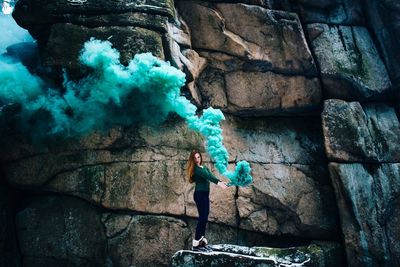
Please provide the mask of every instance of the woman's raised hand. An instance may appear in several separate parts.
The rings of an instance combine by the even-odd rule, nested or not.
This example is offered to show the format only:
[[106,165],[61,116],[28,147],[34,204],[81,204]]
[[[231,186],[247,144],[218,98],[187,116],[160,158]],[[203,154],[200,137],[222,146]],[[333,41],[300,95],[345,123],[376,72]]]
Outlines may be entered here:
[[225,182],[221,182],[221,181],[216,184],[223,189],[224,189],[228,188],[227,184]]

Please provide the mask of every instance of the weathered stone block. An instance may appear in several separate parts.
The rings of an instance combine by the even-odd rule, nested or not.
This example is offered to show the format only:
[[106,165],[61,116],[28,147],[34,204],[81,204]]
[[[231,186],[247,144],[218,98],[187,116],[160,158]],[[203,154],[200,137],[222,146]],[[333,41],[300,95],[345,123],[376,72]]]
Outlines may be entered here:
[[394,108],[382,103],[376,103],[366,104],[362,106],[359,102],[346,102],[342,100],[325,100],[324,109],[322,115],[322,120],[324,135],[326,152],[329,159],[333,161],[358,162],[362,161],[373,162],[400,162],[400,124],[395,112]]
[[347,256],[347,261],[350,266],[398,266],[400,263],[400,246],[398,241],[400,237],[400,233],[398,225],[400,221],[400,164],[349,164],[329,163],[329,169],[332,181],[335,191],[341,219],[341,223]]
[[178,3],[179,11],[191,30],[191,39],[194,50],[204,50],[216,52],[220,52],[237,57],[244,60],[253,61],[253,64],[264,64],[269,70],[273,70],[282,73],[287,73],[316,75],[316,68],[306,42],[300,21],[295,13],[269,10],[258,6],[238,4],[215,4],[211,5],[190,1],[181,1]]
[[387,95],[390,91],[391,84],[385,67],[376,49],[373,41],[366,28],[362,27],[334,26],[330,26],[325,24],[311,24],[307,26],[312,48],[315,54],[320,67],[323,86],[327,98],[336,98],[355,101],[363,101],[367,99],[376,99]]

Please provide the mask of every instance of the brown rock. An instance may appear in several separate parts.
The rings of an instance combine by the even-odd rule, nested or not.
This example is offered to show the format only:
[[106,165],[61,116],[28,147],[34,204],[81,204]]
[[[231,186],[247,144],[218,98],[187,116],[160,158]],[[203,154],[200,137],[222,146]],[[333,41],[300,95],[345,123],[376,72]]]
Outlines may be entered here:
[[253,164],[252,165],[253,184],[246,188],[239,188],[239,197],[237,202],[240,219],[240,228],[275,235],[288,234],[312,238],[322,237],[327,238],[334,236],[337,231],[337,227],[335,201],[329,184],[326,170],[324,166],[316,166],[273,164]]
[[311,111],[319,107],[321,99],[320,85],[317,78],[308,79],[303,76],[286,76],[269,72],[264,73],[256,72],[244,72],[238,71],[225,74],[225,82],[228,105],[227,111],[236,114],[254,114],[261,115],[281,113],[294,113]]
[[105,172],[106,187],[102,204],[106,207],[115,209],[128,209],[145,212],[163,214],[185,215],[185,190],[188,183],[185,176],[185,162],[167,161],[157,161],[155,162],[123,163],[116,163],[106,167]]
[[180,1],[178,4],[179,11],[191,30],[191,36],[192,44],[195,50],[208,50],[222,52],[226,54],[238,57],[244,60],[253,61],[254,64],[264,64],[266,68],[284,73],[316,75],[316,69],[310,52],[307,46],[301,26],[300,22],[296,14],[285,12],[268,10],[258,6],[238,4],[210,4],[198,3],[191,1]]
[[104,133],[95,133],[79,140],[63,140],[55,144],[46,144],[42,146],[35,146],[17,138],[12,142],[8,143],[4,150],[10,153],[1,153],[2,161],[7,162],[4,170],[6,179],[12,184],[27,185],[41,185],[49,181],[54,177],[63,173],[73,171],[88,165],[98,165],[115,162],[132,162],[164,160],[187,160],[190,150],[195,147],[199,148],[203,147],[203,141],[199,134],[190,130],[182,120],[172,120],[167,123],[160,125],[156,129],[152,127],[133,127],[129,129],[116,128]]

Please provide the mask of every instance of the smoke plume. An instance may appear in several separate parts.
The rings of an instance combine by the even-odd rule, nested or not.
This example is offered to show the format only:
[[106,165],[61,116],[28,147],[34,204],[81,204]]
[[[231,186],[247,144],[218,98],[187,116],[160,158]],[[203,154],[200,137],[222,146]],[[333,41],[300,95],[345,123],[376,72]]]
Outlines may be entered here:
[[0,64],[0,105],[18,104],[20,108],[20,127],[28,132],[40,132],[39,136],[43,138],[48,136],[65,137],[73,137],[85,135],[95,130],[105,130],[117,124],[126,126],[143,122],[154,124],[162,123],[170,113],[176,113],[185,120],[190,128],[201,133],[205,139],[206,149],[219,172],[230,179],[232,185],[246,185],[252,182],[249,163],[242,161],[238,163],[234,171],[228,171],[228,152],[223,145],[222,130],[219,123],[224,119],[223,113],[219,110],[211,108],[206,109],[200,117],[196,116],[197,108],[189,100],[180,95],[180,89],[185,83],[185,77],[184,73],[165,62],[153,56],[149,53],[137,54],[127,66],[120,64],[118,51],[112,47],[111,42],[92,39],[85,43],[79,59],[81,64],[91,69],[91,73],[79,81],[72,81],[64,77],[63,89],[46,88],[45,83],[33,75],[20,63],[16,63],[3,59]]

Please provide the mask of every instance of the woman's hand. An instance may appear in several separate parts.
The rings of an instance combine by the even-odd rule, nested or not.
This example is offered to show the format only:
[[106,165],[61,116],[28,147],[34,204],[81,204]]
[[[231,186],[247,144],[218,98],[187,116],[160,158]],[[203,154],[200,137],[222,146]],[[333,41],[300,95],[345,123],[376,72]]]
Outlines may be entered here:
[[227,184],[225,182],[221,182],[221,181],[216,184],[223,189],[224,189],[228,188]]

